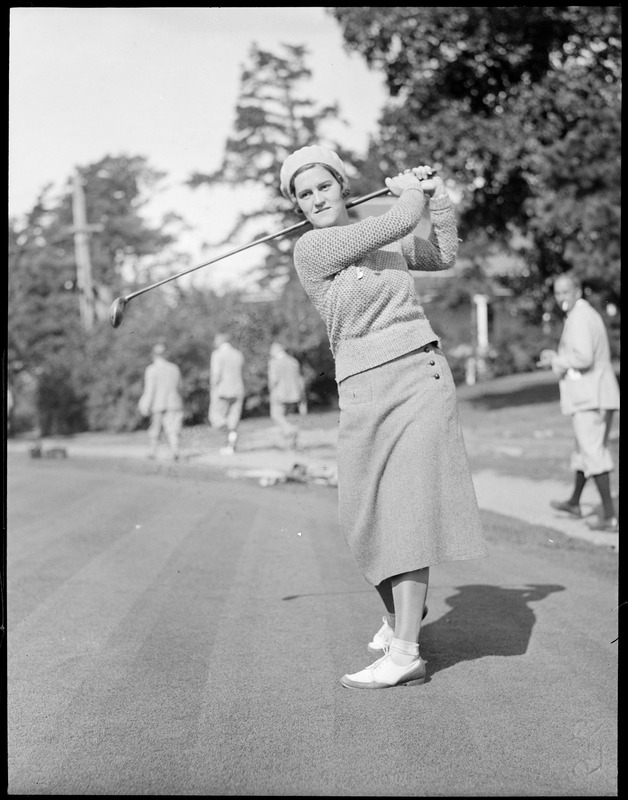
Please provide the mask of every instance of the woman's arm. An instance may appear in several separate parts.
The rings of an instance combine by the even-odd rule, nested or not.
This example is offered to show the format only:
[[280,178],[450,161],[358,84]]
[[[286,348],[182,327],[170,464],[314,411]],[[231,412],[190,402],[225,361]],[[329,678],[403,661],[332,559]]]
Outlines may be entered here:
[[430,207],[432,226],[428,239],[412,235],[405,237],[401,242],[403,254],[410,270],[432,271],[448,269],[454,267],[457,255],[459,242],[456,218],[448,196],[446,194],[430,200]]
[[392,208],[384,214],[347,225],[328,228],[315,229],[304,234],[295,245],[294,259],[300,270],[310,279],[322,279],[350,266],[373,251],[399,240],[415,229],[425,206],[425,198],[418,180],[409,174],[406,187],[402,189],[398,200]]

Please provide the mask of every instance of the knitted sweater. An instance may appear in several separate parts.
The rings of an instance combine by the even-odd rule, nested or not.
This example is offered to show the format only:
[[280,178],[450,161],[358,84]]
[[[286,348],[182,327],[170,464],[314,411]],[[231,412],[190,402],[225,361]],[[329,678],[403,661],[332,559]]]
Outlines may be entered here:
[[437,339],[416,296],[414,282],[409,270],[442,270],[454,266],[458,246],[457,225],[448,196],[432,198],[429,205],[433,229],[428,240],[414,236],[412,232],[418,223],[427,199],[419,189],[411,188],[404,191],[390,210],[382,215],[346,225],[311,230],[301,236],[294,247],[294,264],[303,286],[325,323],[336,368],[336,381],[387,362]]

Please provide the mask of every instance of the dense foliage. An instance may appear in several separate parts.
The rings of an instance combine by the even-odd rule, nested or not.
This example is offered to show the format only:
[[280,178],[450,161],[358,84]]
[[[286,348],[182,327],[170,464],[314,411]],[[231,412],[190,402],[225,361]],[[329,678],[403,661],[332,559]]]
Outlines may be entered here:
[[[385,76],[390,96],[366,154],[349,151],[328,135],[328,124],[342,120],[336,104],[317,106],[306,94],[310,73],[305,46],[285,45],[275,54],[252,45],[242,73],[234,127],[218,171],[191,175],[190,186],[249,183],[265,190],[259,209],[241,216],[225,240],[250,242],[299,219],[279,191],[278,174],[283,158],[295,149],[318,141],[336,149],[347,165],[356,197],[370,191],[401,166],[428,162],[437,166],[456,197],[462,242],[459,277],[444,282],[427,312],[446,343],[457,380],[464,380],[466,362],[473,348],[471,300],[475,292],[500,296],[500,314],[491,331],[493,374],[533,369],[539,349],[555,345],[561,324],[550,292],[553,276],[572,266],[586,279],[589,297],[601,312],[620,308],[621,12],[620,7],[561,7],[336,7],[327,9],[341,27],[347,46]],[[144,424],[136,409],[153,342],[164,339],[183,373],[187,424],[204,423],[207,419],[209,363],[214,333],[228,327],[246,355],[247,414],[267,412],[266,370],[270,342],[278,337],[303,365],[311,405],[335,401],[334,367],[323,323],[297,280],[291,263],[292,237],[281,237],[260,248],[261,288],[273,290],[264,302],[241,292],[218,294],[173,283],[130,302],[121,328],[112,330],[106,315],[112,298],[185,269],[189,258],[176,250],[182,221],[172,213],[158,225],[147,223],[142,209],[164,176],[139,156],[109,156],[80,169],[88,222],[95,224],[89,237],[96,322],[87,329],[79,311],[71,177],[59,198],[46,188],[24,221],[9,220],[7,371],[15,399],[13,431],[35,426],[45,435],[83,430],[131,430]],[[615,356],[619,355],[620,312],[606,317]],[[515,268],[503,269],[503,258],[515,255]]]
[[171,244],[172,238],[159,227],[150,227],[141,216],[142,201],[163,176],[149,167],[144,158],[106,157],[80,171],[88,221],[97,222],[90,237],[90,258],[94,289],[93,298],[97,321],[94,330],[86,330],[79,311],[73,208],[73,175],[60,197],[52,197],[46,188],[24,222],[9,219],[8,317],[7,359],[9,378],[16,400],[15,417],[25,416],[23,425],[36,423],[44,433],[66,433],[92,426],[93,391],[98,382],[100,363],[91,361],[99,338],[105,330],[105,317],[115,289],[127,285],[126,274],[132,275],[132,281],[150,278],[151,270],[141,266],[148,255],[158,265],[158,255]]
[[[216,184],[242,185],[248,183],[264,189],[266,200],[258,210],[240,214],[224,241],[232,241],[244,232],[250,241],[301,221],[280,191],[278,177],[283,160],[293,151],[314,142],[323,141],[351,160],[351,156],[338,143],[325,137],[326,122],[339,120],[338,104],[319,106],[304,94],[304,86],[312,76],[307,61],[308,50],[303,46],[282,45],[281,54],[273,54],[253,44],[250,49],[248,63],[242,67],[233,134],[226,140],[223,160],[219,169],[212,173],[193,173],[188,184],[193,187]],[[289,259],[293,242],[285,237],[268,242],[264,268],[260,281],[262,285],[281,285],[296,278]]]
[[[368,161],[379,164],[383,174],[401,164],[434,162],[461,192],[460,229],[464,242],[483,238],[488,246],[513,247],[513,230],[524,236],[529,288],[538,288],[547,295],[553,275],[574,266],[605,301],[620,302],[621,7],[555,7],[334,7],[327,10],[340,23],[347,47],[362,54],[370,67],[384,73],[391,98],[382,114],[378,134],[373,140]],[[536,304],[538,318],[544,306]]]

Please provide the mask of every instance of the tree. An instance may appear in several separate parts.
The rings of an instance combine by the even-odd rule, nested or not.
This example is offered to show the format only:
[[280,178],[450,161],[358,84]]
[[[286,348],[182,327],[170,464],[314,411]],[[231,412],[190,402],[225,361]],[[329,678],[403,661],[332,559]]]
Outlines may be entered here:
[[[241,214],[223,241],[230,241],[237,234],[254,227],[257,231],[250,239],[260,238],[279,228],[287,227],[295,222],[294,211],[280,192],[278,176],[284,159],[296,149],[315,143],[326,142],[344,157],[350,155],[338,144],[325,138],[322,132],[328,120],[341,121],[337,103],[319,107],[302,93],[301,85],[311,78],[311,70],[305,65],[308,52],[305,46],[283,45],[281,55],[266,51],[253,44],[249,52],[249,63],[242,68],[233,134],[227,140],[222,164],[214,173],[193,173],[189,181],[191,187],[221,183],[237,186],[247,183],[259,187],[266,197],[258,210]],[[289,255],[294,241],[280,238],[268,243],[260,285],[279,285],[295,277]],[[262,222],[262,230],[257,228],[256,222]]]
[[[95,163],[80,170],[85,189],[88,220],[103,223],[103,233],[92,237],[92,255],[94,278],[108,287],[119,289],[159,279],[163,273],[171,274],[173,264],[180,263],[182,254],[172,252],[172,246],[182,221],[177,215],[169,213],[159,225],[151,226],[141,214],[152,195],[158,192],[165,173],[150,166],[144,156],[108,156]],[[69,215],[68,198],[66,194],[63,211],[64,215]]]
[[[44,434],[67,433],[89,426],[90,393],[94,391],[100,363],[90,361],[94,341],[112,328],[102,319],[91,333],[83,330],[79,313],[72,215],[72,177],[59,198],[52,198],[48,187],[24,221],[9,219],[8,328],[8,364],[12,383],[20,372],[36,377],[38,419],[36,423]],[[172,239],[160,226],[152,228],[141,218],[140,210],[147,194],[163,176],[150,168],[143,158],[107,157],[80,170],[85,191],[88,221],[102,223],[102,230],[90,239],[94,282],[101,287],[122,286],[135,279],[132,268],[152,254],[161,253]]]
[[[249,63],[242,68],[240,93],[236,109],[235,131],[227,140],[223,162],[218,170],[210,174],[194,173],[189,182],[193,187],[223,183],[234,185],[249,183],[260,187],[267,198],[259,210],[240,216],[226,241],[252,224],[265,223],[251,238],[259,238],[278,228],[287,227],[295,223],[294,210],[280,192],[278,176],[284,159],[297,148],[321,142],[336,150],[349,166],[360,162],[357,156],[323,134],[327,121],[342,121],[337,103],[319,107],[302,93],[302,86],[312,75],[306,64],[308,52],[304,46],[283,45],[282,54],[273,54],[253,44],[249,52]],[[324,326],[297,278],[291,259],[294,237],[283,237],[268,243],[259,282],[262,287],[271,285],[278,293],[277,302],[265,305],[267,317],[263,329],[273,337],[282,337],[295,356],[310,369],[316,393],[326,403],[331,391],[327,381],[334,378],[333,363]],[[255,358],[259,365],[254,384],[265,383],[268,341],[262,338],[265,354]],[[254,353],[259,343],[259,331],[249,343]]]
[[385,174],[405,164],[432,162],[461,189],[460,228],[464,241],[484,234],[505,249],[511,246],[513,229],[518,229],[528,239],[526,257],[533,282],[548,293],[552,276],[573,265],[592,283],[597,283],[616,304],[619,299],[619,235],[621,74],[621,7],[334,7],[327,10],[340,23],[347,48],[361,53],[370,67],[384,71],[391,99],[382,114],[380,134],[370,147],[370,163],[377,163]]

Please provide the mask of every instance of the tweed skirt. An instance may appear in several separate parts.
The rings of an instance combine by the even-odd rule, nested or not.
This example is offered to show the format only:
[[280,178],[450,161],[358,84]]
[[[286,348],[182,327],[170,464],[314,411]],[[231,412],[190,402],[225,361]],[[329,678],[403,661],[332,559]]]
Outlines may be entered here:
[[488,554],[458,414],[455,385],[445,356],[435,342],[374,368],[349,377],[339,383],[340,422],[337,454],[340,527],[350,550],[366,580],[375,586],[392,576],[443,562],[481,558]]

